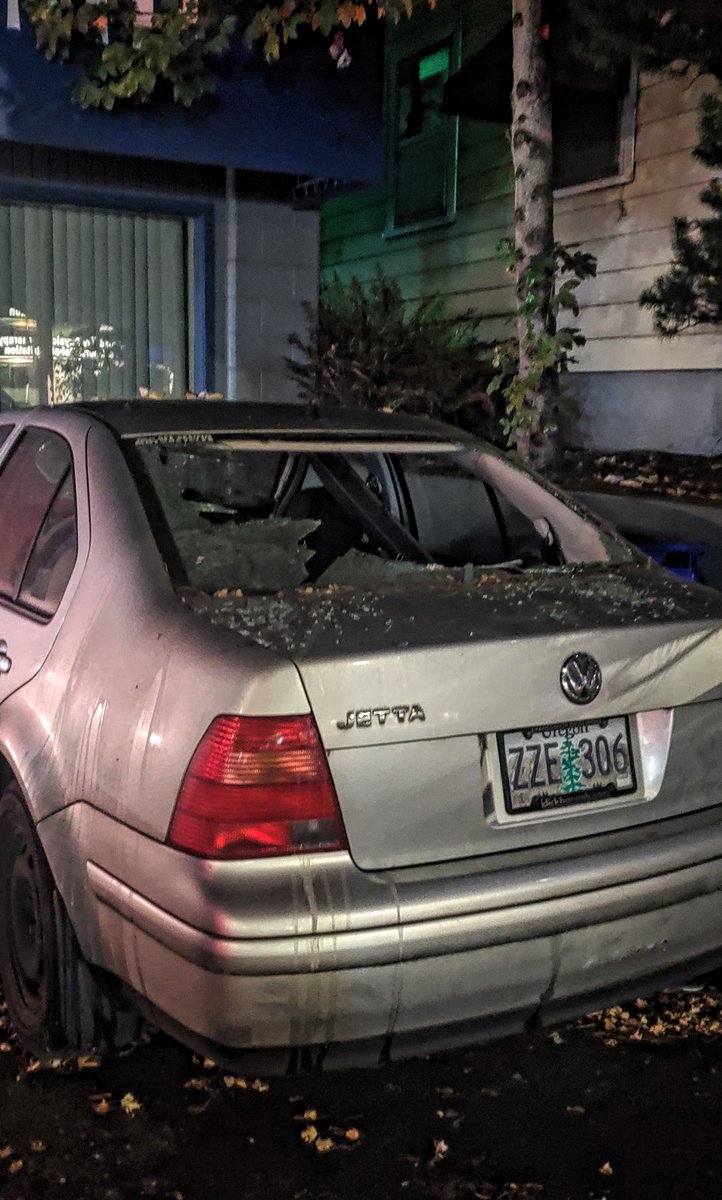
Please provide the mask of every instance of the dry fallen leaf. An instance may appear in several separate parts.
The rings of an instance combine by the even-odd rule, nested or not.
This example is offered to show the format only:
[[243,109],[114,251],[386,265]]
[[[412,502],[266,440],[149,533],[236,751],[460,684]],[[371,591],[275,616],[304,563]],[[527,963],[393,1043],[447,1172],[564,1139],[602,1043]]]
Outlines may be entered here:
[[307,1121],[314,1122],[317,1118],[317,1113],[316,1109],[310,1108],[303,1112],[303,1119]]
[[607,1161],[598,1169],[600,1174],[607,1176],[611,1176],[613,1173],[613,1169],[609,1161]]
[[13,1147],[9,1145],[4,1145],[0,1150],[0,1160],[4,1160],[13,1156],[14,1151]]
[[46,1146],[45,1142],[40,1139],[32,1139],[30,1142],[30,1147],[31,1151],[35,1153],[39,1153],[45,1151]]
[[91,1056],[84,1055],[77,1058],[77,1066],[79,1070],[83,1070],[99,1068],[101,1064],[100,1060]]
[[434,1149],[433,1161],[435,1162],[440,1161],[445,1158],[449,1151],[449,1147],[444,1139],[434,1139],[433,1145]]
[[314,1125],[308,1125],[301,1131],[300,1136],[302,1141],[308,1144],[310,1144],[316,1141],[318,1137],[318,1131]]
[[208,1081],[200,1077],[194,1077],[185,1081],[183,1087],[189,1090],[199,1090],[208,1091]]
[[354,1127],[349,1127],[351,1128],[346,1129],[345,1134],[346,1139],[351,1142],[357,1142],[360,1138],[360,1133],[358,1129]]
[[566,1107],[566,1112],[571,1115],[583,1115],[586,1113],[586,1109],[580,1105],[571,1105]]
[[110,1104],[108,1100],[103,1098],[92,1105],[93,1111],[98,1115],[106,1115],[110,1110]]
[[24,1164],[22,1159],[15,1159],[10,1164],[7,1171],[11,1174],[15,1174],[19,1172],[23,1169]]
[[267,1093],[270,1089],[270,1085],[267,1083],[257,1078],[250,1085],[252,1089],[256,1091],[262,1093]]
[[141,1110],[142,1105],[131,1092],[127,1092],[121,1099],[120,1104],[122,1109],[125,1114],[133,1118],[137,1112]]
[[317,1138],[315,1142],[315,1149],[320,1153],[326,1153],[333,1149],[334,1144],[332,1139],[327,1137],[322,1138]]

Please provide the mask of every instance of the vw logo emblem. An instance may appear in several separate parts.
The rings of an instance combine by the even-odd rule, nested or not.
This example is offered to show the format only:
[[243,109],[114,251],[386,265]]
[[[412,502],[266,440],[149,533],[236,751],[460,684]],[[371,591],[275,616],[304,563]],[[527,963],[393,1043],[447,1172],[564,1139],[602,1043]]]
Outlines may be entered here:
[[560,681],[562,690],[567,698],[575,704],[587,704],[594,700],[599,694],[602,683],[602,675],[600,666],[593,657],[583,652],[577,652],[566,659],[561,668]]

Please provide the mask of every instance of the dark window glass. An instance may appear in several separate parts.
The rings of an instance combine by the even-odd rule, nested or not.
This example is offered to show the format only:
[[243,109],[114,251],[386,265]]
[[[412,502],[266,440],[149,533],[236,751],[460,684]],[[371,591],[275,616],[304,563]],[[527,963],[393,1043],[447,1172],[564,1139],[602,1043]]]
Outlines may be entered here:
[[33,546],[50,507],[71,466],[70,449],[64,439],[53,433],[37,429],[28,429],[0,473],[0,528],[3,532],[0,542],[0,596],[16,600]]
[[559,68],[553,70],[554,79],[552,89],[553,117],[553,181],[555,187],[562,188],[617,176],[621,169],[622,127],[625,110],[630,101],[630,69],[628,64],[623,68],[611,69],[605,72],[579,68],[579,72],[572,74]]
[[5,442],[12,430],[14,426],[7,426],[0,428],[0,447]]
[[69,470],[47,513],[33,550],[24,576],[19,598],[20,603],[36,609],[45,615],[53,615],[61,600],[73,569],[77,553],[76,507],[73,473]]
[[444,44],[401,61],[397,69],[394,224],[400,227],[448,216],[451,192],[449,173],[454,167],[452,148],[453,129],[452,120],[443,111],[444,86],[450,75],[451,44]]

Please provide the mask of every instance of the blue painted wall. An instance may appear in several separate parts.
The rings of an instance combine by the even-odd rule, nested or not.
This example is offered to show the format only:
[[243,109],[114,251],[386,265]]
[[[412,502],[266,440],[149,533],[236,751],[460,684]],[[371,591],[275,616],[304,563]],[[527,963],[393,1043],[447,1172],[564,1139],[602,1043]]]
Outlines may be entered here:
[[24,143],[145,156],[155,158],[342,179],[351,182],[372,182],[381,175],[381,58],[378,38],[372,29],[356,39],[352,67],[338,72],[322,38],[311,35],[284,51],[279,65],[268,66],[257,52],[240,48],[227,60],[216,96],[187,111],[171,104],[108,113],[81,109],[70,99],[74,70],[56,62],[48,62],[34,46],[34,36],[23,13],[20,30],[7,26],[14,21],[6,0],[0,0],[0,138]]

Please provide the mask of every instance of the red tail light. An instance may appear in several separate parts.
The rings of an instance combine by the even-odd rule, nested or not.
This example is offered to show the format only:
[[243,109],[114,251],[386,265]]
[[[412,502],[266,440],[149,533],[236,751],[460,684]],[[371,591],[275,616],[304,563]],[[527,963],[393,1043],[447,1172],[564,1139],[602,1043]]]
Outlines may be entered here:
[[322,745],[312,716],[285,717],[220,716],[213,721],[194,754],[181,787],[167,839],[172,846],[202,857],[217,859],[242,859],[341,849],[346,846],[345,833]]

